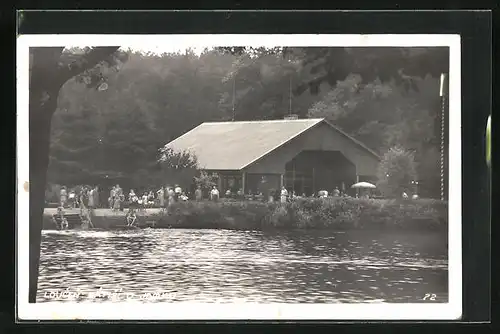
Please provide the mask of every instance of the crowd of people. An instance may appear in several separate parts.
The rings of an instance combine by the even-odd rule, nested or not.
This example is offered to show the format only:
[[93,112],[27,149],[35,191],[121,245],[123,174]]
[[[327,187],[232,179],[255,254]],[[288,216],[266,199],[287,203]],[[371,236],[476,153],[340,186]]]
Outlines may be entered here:
[[[163,186],[156,190],[137,191],[130,189],[127,195],[118,183],[111,188],[107,202],[107,207],[114,211],[122,211],[126,208],[138,209],[155,208],[164,208],[176,202],[185,201],[192,199],[199,201],[206,199],[204,192],[200,186],[190,193],[183,190],[179,185],[171,186]],[[330,193],[326,190],[321,190],[316,193],[308,195],[304,193],[300,195],[294,191],[290,190],[283,186],[280,191],[270,191],[265,195],[261,192],[252,193],[250,189],[245,195],[242,188],[236,191],[226,190],[223,197],[227,199],[267,201],[272,202],[288,202],[296,199],[316,197],[322,198],[331,197],[348,197],[347,192],[340,190],[337,186]],[[105,204],[100,202],[100,192],[98,186],[83,186],[79,190],[71,189],[69,190],[63,186],[60,192],[60,206],[63,208],[87,208],[91,209],[105,207]],[[217,186],[214,185],[208,192],[208,199],[212,201],[217,201],[222,197]],[[355,196],[365,198],[370,197],[370,193],[364,192]],[[402,197],[404,199],[410,197],[406,192],[403,192]],[[412,194],[410,198],[418,198],[418,195]]]
[[[131,188],[127,196],[120,186],[121,185],[117,184],[111,188],[107,202],[108,208],[114,211],[124,211],[124,208],[129,208],[126,217],[127,221],[127,225],[132,226],[137,222],[137,218],[136,214],[137,210],[143,210],[149,208],[166,208],[172,204],[181,201],[187,201],[191,198],[179,185],[162,187],[157,190],[152,190],[137,192]],[[92,224],[90,216],[93,209],[104,207],[100,200],[100,192],[98,186],[84,186],[77,188],[69,189],[63,185],[60,191],[60,201],[58,211],[54,216],[55,221],[60,225],[62,229],[67,228],[68,223],[64,216],[64,208],[80,208],[86,224]],[[336,186],[331,193],[326,190],[321,190],[308,196],[304,193],[299,196],[294,190],[289,190],[283,186],[280,191],[270,191],[265,195],[261,192],[252,193],[250,189],[245,195],[242,188],[234,192],[229,189],[224,192],[225,199],[266,201],[273,202],[278,201],[282,203],[290,202],[302,198],[307,198],[350,197],[346,192],[341,190]],[[214,185],[208,192],[208,199],[211,201],[218,201],[221,196],[218,188]],[[201,186],[199,186],[190,194],[195,201],[201,201],[205,199],[204,193]],[[402,196],[403,200],[411,198],[407,193],[403,191]],[[358,197],[369,198],[369,194],[365,192]],[[419,197],[415,192],[411,197],[413,200]]]
[[84,186],[79,189],[75,188],[69,189],[62,185],[60,192],[60,202],[59,204],[61,208],[95,208],[99,207],[99,186],[90,187],[92,186]]

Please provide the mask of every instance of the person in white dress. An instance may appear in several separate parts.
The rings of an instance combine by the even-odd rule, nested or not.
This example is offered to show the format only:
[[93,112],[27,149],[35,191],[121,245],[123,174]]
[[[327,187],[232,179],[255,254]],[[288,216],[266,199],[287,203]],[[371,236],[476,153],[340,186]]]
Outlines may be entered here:
[[281,190],[281,203],[285,203],[287,202],[288,194],[288,193],[287,189],[283,186]]
[[216,186],[213,186],[213,187],[210,193],[210,199],[213,201],[218,201],[219,197],[219,192]]

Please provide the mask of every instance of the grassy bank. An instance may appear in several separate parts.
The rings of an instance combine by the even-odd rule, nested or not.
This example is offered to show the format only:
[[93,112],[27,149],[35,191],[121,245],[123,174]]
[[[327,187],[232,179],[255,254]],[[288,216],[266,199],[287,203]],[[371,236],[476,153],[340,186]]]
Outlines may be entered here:
[[246,229],[256,230],[267,229],[333,229],[337,230],[382,228],[403,229],[447,230],[447,203],[439,201],[422,199],[413,201],[391,200],[370,200],[350,198],[330,198],[326,199],[303,199],[290,203],[232,202],[189,202],[177,203],[169,208],[169,214],[161,217],[157,225],[163,227]]
[[[338,230],[361,229],[402,229],[435,230],[447,231],[447,202],[423,199],[406,201],[400,200],[361,199],[349,198],[329,198],[327,199],[302,199],[289,203],[269,203],[242,201],[232,202],[221,201],[216,203],[207,201],[199,202],[190,201],[176,203],[169,208],[167,215],[158,209],[149,209],[138,213],[139,222],[155,221],[157,227],[172,228],[203,228],[226,229],[258,230],[271,229],[329,229]],[[106,229],[125,224],[125,212],[116,212],[106,209],[97,209],[92,219],[95,227]],[[44,223],[44,228],[53,228],[50,209],[46,209]]]

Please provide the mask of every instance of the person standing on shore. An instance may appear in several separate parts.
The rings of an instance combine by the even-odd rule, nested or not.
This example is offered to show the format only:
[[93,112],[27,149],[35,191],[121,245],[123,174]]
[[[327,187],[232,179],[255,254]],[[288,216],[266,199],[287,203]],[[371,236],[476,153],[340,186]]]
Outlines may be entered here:
[[95,198],[94,196],[95,188],[93,188],[88,191],[88,205],[89,211],[93,211],[93,210],[95,207]]
[[179,201],[180,197],[182,194],[182,189],[178,184],[176,185],[175,186],[174,190],[175,196],[175,200],[178,201]]
[[60,206],[64,208],[66,206],[67,198],[67,190],[65,186],[63,186],[60,191]]
[[115,191],[115,186],[113,186],[110,191],[110,195],[108,199],[109,208],[112,209],[114,208],[114,203],[115,195],[116,189]]
[[76,195],[74,189],[70,190],[68,197],[68,201],[69,207],[75,209],[77,206]]
[[216,186],[214,185],[210,193],[210,199],[213,201],[218,201],[219,197],[219,192]]
[[[128,202],[129,200],[130,206],[131,208],[136,209],[138,208],[139,203],[139,199],[137,195],[135,193],[133,189],[131,189],[129,193]],[[141,202],[142,204],[142,201]]]
[[197,186],[197,189],[195,191],[195,197],[196,201],[201,201],[203,196],[201,188],[201,186]]
[[99,199],[100,201],[99,194],[99,188],[100,187],[96,186],[94,188],[94,194],[93,192],[94,198],[94,204],[97,209],[98,207],[99,209],[100,205]]
[[288,193],[287,189],[283,186],[281,190],[281,203],[285,203],[287,202],[288,194]]
[[165,190],[163,186],[157,191],[157,195],[160,208],[164,208],[165,204]]
[[171,205],[175,202],[175,194],[173,188],[169,186],[167,186],[168,205],[170,206]]

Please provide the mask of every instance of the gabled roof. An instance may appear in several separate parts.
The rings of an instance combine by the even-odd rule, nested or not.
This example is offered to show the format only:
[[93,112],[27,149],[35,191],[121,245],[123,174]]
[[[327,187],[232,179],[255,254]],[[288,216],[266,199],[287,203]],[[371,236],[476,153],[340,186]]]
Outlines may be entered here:
[[[208,122],[202,124],[167,144],[166,146],[175,150],[192,152],[197,156],[200,168],[210,170],[240,170],[261,158],[306,131],[320,123],[324,122],[323,118],[317,119],[280,120],[264,121],[218,122]],[[376,154],[357,141],[354,142],[379,158]],[[327,123],[335,130],[354,140],[331,124]]]

